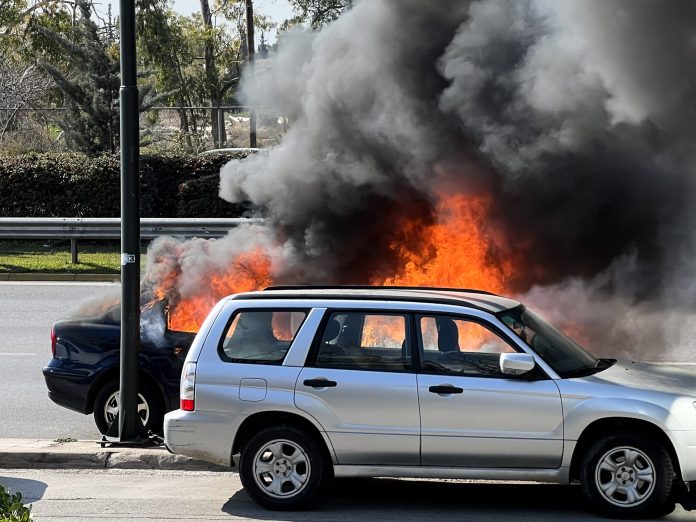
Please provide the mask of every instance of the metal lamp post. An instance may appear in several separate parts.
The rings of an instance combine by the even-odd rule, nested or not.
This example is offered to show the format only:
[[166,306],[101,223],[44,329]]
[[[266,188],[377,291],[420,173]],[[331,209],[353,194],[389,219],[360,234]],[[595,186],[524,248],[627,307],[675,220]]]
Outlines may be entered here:
[[121,323],[120,346],[120,388],[118,426],[118,443],[137,444],[145,442],[147,438],[137,410],[140,338],[140,226],[139,161],[139,106],[137,80],[135,24],[135,0],[120,0],[120,66],[121,76],[120,101],[121,246]]

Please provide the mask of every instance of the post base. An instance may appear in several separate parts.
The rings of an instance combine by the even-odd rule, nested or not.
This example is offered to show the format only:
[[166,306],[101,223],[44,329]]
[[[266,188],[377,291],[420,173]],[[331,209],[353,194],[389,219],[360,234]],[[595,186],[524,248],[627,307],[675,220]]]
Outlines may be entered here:
[[117,413],[106,434],[104,435],[99,443],[103,449],[105,446],[114,447],[153,447],[163,445],[164,441],[160,436],[152,432],[146,432],[143,426],[139,422],[139,431],[133,436],[123,440],[119,435],[119,418]]

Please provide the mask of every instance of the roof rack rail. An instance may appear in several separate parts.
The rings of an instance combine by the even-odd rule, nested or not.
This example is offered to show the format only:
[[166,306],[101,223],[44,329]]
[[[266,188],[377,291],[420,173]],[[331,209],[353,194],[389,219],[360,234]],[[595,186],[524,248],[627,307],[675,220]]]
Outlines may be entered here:
[[414,290],[423,290],[446,291],[462,292],[475,293],[489,295],[498,295],[491,292],[482,290],[458,288],[444,287],[414,286],[397,286],[375,285],[276,285],[264,288],[263,291],[276,290],[329,290],[352,289],[367,290],[371,289]]

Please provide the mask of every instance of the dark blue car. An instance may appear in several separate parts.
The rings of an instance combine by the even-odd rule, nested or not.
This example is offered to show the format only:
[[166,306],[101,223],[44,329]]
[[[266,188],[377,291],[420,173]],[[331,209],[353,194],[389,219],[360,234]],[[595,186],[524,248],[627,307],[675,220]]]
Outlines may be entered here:
[[[51,333],[52,358],[43,370],[50,399],[61,406],[85,414],[93,413],[96,424],[101,433],[106,433],[118,410],[119,384],[120,309],[117,307],[98,317],[75,320],[61,320],[54,324]],[[179,383],[183,361],[195,335],[194,333],[169,331],[166,327],[166,309],[159,308],[143,314],[152,323],[153,314],[159,315],[162,327],[143,329],[140,363],[138,411],[146,430],[161,433],[164,413],[179,407]]]

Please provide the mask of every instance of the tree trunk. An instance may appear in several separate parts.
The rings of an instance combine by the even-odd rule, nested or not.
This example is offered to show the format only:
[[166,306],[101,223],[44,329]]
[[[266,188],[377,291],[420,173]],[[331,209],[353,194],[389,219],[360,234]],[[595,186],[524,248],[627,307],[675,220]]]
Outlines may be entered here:
[[[225,127],[220,128],[218,124],[218,107],[222,104],[219,73],[216,66],[215,52],[212,35],[211,33],[206,39],[204,52],[206,77],[208,88],[210,104],[213,108],[211,110],[211,123],[212,135],[215,148],[219,148],[223,140],[220,139]],[[211,10],[208,0],[200,0],[202,17],[206,30],[212,33],[213,27]]]

